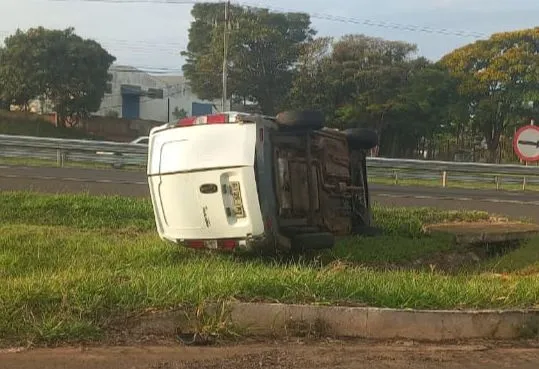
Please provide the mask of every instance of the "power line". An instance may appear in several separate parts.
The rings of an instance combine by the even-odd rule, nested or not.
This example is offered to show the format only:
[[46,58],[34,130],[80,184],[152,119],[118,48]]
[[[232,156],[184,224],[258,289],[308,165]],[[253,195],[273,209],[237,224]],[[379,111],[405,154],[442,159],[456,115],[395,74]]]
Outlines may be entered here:
[[[167,47],[174,46],[179,49],[184,49],[188,46],[185,43],[175,42],[149,41],[151,40],[138,40],[134,42],[131,40],[111,38],[100,38],[99,42],[103,44],[121,45],[125,45],[127,47],[132,47],[136,44],[136,47],[145,48],[149,50],[154,50],[156,45],[158,48],[165,47],[169,50],[171,50]],[[14,31],[0,30],[0,36],[5,38],[14,35]],[[57,1],[63,1],[61,0],[54,0]],[[79,35],[80,36],[84,38],[83,36]]]
[[[173,46],[176,50],[188,48],[185,44],[170,42],[166,42],[138,41],[133,43],[128,40],[116,39],[105,39],[100,41],[108,49],[112,49],[116,52],[120,52],[124,51],[134,54],[148,55],[153,52],[160,51],[168,53],[175,52],[168,47]],[[486,36],[480,33],[467,33],[464,31],[452,31],[445,29],[439,29],[435,30],[431,28],[412,25],[393,24],[389,23],[364,19],[364,20],[353,18],[335,16],[330,14],[315,13],[310,16],[315,18],[341,22],[396,29],[401,29],[420,32],[437,33],[448,35],[479,37]],[[114,4],[186,4],[191,5],[201,3],[215,4],[224,2],[188,0],[50,0],[48,1],[67,2],[111,3]],[[181,68],[134,66],[142,72],[153,74],[159,74],[180,73],[184,72]],[[294,12],[294,10],[278,8],[264,7],[245,2],[238,2],[237,5],[260,9],[267,9],[278,12]],[[215,71],[200,71],[201,74],[216,73]],[[9,31],[0,31],[0,34],[10,35]]]
[[[394,23],[369,19],[365,19],[337,16],[332,14],[322,13],[309,13],[291,9],[279,8],[268,6],[263,6],[246,2],[233,2],[233,4],[244,6],[256,9],[265,9],[280,13],[305,13],[309,14],[311,18],[331,21],[343,23],[354,24],[389,29],[393,29],[414,32],[445,35],[446,36],[455,36],[467,38],[474,38],[476,39],[488,37],[488,35],[480,32],[457,30],[452,30],[444,28],[435,28],[418,25],[404,24]],[[48,0],[59,2],[83,2],[100,3],[123,4],[159,4],[182,5],[191,5],[203,3],[212,4],[221,3],[224,1],[208,1],[186,0]]]
[[221,1],[216,1],[212,2],[208,1],[186,0],[153,0],[48,0],[54,2],[82,2],[101,3],[106,2],[104,3],[121,4],[139,4],[144,3],[149,4],[162,3],[167,4],[182,5],[180,4],[190,5],[198,3],[218,3]]

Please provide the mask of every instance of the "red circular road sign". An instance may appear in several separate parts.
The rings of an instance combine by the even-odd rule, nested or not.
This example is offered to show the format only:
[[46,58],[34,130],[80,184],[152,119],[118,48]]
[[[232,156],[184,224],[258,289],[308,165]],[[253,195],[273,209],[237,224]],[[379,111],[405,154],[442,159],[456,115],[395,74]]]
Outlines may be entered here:
[[539,161],[539,127],[534,125],[526,125],[528,126],[521,127],[516,133],[513,140],[513,147],[516,154],[521,160],[530,162]]

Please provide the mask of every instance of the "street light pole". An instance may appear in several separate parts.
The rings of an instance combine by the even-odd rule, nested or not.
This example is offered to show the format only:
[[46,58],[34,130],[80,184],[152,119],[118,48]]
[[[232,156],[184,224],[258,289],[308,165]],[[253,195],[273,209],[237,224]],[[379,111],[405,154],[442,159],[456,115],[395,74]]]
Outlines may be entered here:
[[227,77],[228,72],[227,68],[228,62],[228,36],[229,14],[230,0],[226,0],[224,4],[224,19],[225,17],[224,26],[224,37],[223,35],[224,46],[223,51],[224,55],[223,59],[222,76],[223,80],[222,81],[222,111],[226,111],[227,91],[227,83],[228,75]]

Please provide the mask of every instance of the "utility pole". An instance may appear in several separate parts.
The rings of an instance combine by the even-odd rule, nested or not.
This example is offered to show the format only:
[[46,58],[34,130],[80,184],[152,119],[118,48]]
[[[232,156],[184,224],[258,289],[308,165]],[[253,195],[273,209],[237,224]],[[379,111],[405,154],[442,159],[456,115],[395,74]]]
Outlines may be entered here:
[[223,38],[224,44],[223,53],[224,53],[222,73],[222,79],[223,77],[222,84],[222,111],[226,111],[227,91],[227,86],[228,72],[227,68],[228,64],[228,46],[229,18],[229,14],[230,0],[226,0],[224,4],[224,34]]
[[170,97],[168,97],[167,100],[167,123],[171,121],[170,116]]

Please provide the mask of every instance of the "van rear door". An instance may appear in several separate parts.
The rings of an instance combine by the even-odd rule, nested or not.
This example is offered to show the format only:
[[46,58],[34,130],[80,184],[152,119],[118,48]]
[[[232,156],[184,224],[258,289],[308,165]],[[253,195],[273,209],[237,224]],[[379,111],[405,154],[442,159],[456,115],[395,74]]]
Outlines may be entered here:
[[256,124],[227,123],[229,124],[207,124],[167,129],[154,129],[150,134],[148,165],[148,179],[158,232],[162,238],[175,242],[186,240],[236,239],[244,239],[251,235],[259,235],[265,232],[261,214],[254,171],[256,138]]

